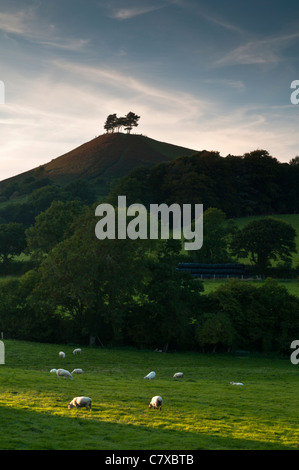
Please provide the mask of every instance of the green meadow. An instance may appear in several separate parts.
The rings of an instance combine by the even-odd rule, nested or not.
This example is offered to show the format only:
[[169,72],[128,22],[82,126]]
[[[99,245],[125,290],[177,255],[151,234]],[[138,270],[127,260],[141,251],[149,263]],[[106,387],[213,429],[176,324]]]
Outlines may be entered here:
[[[299,279],[286,279],[284,280],[277,280],[278,284],[286,288],[289,294],[299,297]],[[208,294],[212,291],[216,290],[219,286],[225,283],[228,283],[232,280],[228,279],[204,279],[202,280],[204,288],[204,294]],[[262,286],[266,280],[260,280],[247,279],[239,282],[249,283],[257,287]]]
[[[34,343],[4,339],[5,351],[5,364],[0,366],[0,449],[25,450],[190,450],[202,449],[211,450],[229,449],[252,450],[297,449],[299,445],[298,380],[299,367],[291,363],[290,358],[225,355],[193,353],[162,353],[145,350],[96,348],[83,347],[81,356],[75,356],[71,353],[76,345],[62,345]],[[79,395],[89,395],[93,401],[93,412],[82,409],[68,410],[67,405],[72,398]],[[84,370],[84,375],[74,375],[73,380],[58,378],[49,370],[62,367],[71,371],[78,366]],[[161,411],[148,408],[148,404],[153,395],[162,395],[163,407]],[[156,378],[150,382],[143,377],[152,370],[156,371]],[[184,372],[184,378],[176,380],[172,377],[175,372]],[[62,349],[66,354],[65,359],[60,359],[58,353]],[[243,386],[231,385],[230,381],[243,382]]]

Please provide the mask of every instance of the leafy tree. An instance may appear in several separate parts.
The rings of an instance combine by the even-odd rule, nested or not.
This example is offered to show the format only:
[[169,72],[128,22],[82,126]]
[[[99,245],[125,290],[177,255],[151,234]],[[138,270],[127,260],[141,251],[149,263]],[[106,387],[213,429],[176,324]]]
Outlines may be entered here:
[[[209,314],[207,318],[216,318],[220,313],[230,320],[233,334],[232,347],[254,351],[267,352],[273,351],[287,353],[295,332],[299,332],[299,302],[298,298],[289,294],[286,288],[279,285],[277,281],[268,278],[262,286],[258,287],[251,284],[236,280],[232,280],[222,285],[214,291],[208,294],[205,309]],[[212,339],[216,342],[212,330],[212,321],[206,325],[202,333],[203,338],[198,335],[201,330],[197,330],[197,338],[201,340],[205,339],[207,344],[213,344]],[[208,343],[208,333],[212,337]],[[201,320],[197,324],[201,326]]]
[[51,205],[52,201],[57,200],[63,199],[61,188],[55,185],[49,185],[35,190],[29,195],[27,203],[33,210],[36,215],[41,212],[47,209]]
[[77,228],[73,235],[59,243],[49,254],[38,269],[39,281],[34,290],[34,300],[46,309],[48,304],[62,316],[70,317],[76,330],[81,332],[82,336],[97,336],[104,342],[120,341],[123,327],[125,306],[129,300],[141,276],[140,271],[142,269],[143,249],[138,240],[98,240],[95,235],[95,224],[94,213],[88,208],[85,213],[77,222]]
[[211,313],[222,314],[229,318],[234,332],[232,343],[233,347],[244,349],[252,349],[259,347],[263,335],[262,322],[262,317],[264,313],[262,305],[258,299],[258,289],[251,284],[243,283],[235,279],[221,285],[216,291],[210,293],[208,297],[210,303],[206,309]]
[[104,125],[104,129],[105,129],[107,133],[113,133],[116,128],[119,133],[122,127],[124,127],[128,134],[129,133],[131,132],[132,128],[138,126],[138,122],[140,118],[141,117],[132,112],[129,112],[126,116],[122,117],[117,117],[117,115],[115,114],[109,114]]
[[104,125],[104,129],[105,129],[107,133],[113,133],[115,128],[117,127],[117,115],[115,114],[109,114]]
[[[89,205],[95,202],[97,198],[94,190],[91,185],[90,181],[80,179],[71,182],[65,186],[62,192],[63,197],[66,193],[67,200],[72,201],[74,200],[79,201],[83,204]],[[65,197],[60,198],[63,200]]]
[[138,126],[138,122],[140,118],[141,117],[132,112],[129,112],[125,117],[124,121],[125,129],[129,133],[130,133],[133,127],[137,127]]
[[233,221],[227,221],[225,213],[221,210],[216,208],[209,208],[203,212],[203,245],[201,249],[196,251],[190,252],[193,261],[205,263],[224,263],[230,261],[230,255],[228,251],[228,243],[230,235],[236,230]]
[[24,225],[19,223],[12,222],[7,224],[0,224],[0,259],[2,259],[3,263],[6,264],[14,257],[21,254],[24,250],[26,246],[25,229]]
[[53,201],[50,207],[38,215],[35,220],[35,224],[26,230],[27,247],[27,251],[34,253],[34,257],[38,259],[44,256],[60,242],[71,235],[71,228],[75,220],[83,211],[81,204],[77,201],[69,201],[65,202],[61,201]]
[[263,310],[262,319],[262,329],[263,333],[261,343],[261,349],[264,351],[274,351],[285,354],[289,354],[289,347],[294,338],[298,336],[299,332],[299,301],[297,297],[290,294],[285,286],[280,285],[276,279],[267,278],[265,282],[258,290],[258,296],[259,302],[262,306]]
[[232,346],[234,337],[234,331],[231,320],[226,314],[220,313],[214,314],[207,314],[200,320],[195,333],[196,338],[201,347],[204,349],[207,347],[212,347],[214,353],[218,347],[224,347],[228,349]]
[[287,222],[272,217],[268,217],[263,219],[254,220],[248,223],[243,229],[239,230],[233,235],[231,243],[231,249],[233,254],[240,257],[245,258],[249,256],[251,260],[259,271],[263,273],[269,265],[271,260],[275,261],[279,259],[289,262],[291,259],[291,252],[297,253],[295,241],[296,233],[294,228]]
[[176,263],[179,247],[177,240],[173,240],[174,244],[168,240],[158,242],[159,247],[153,256],[149,256],[145,261],[143,271],[143,277],[135,302],[131,302],[126,321],[126,336],[132,345],[136,346],[158,348],[166,351],[170,345],[173,348],[184,348],[186,344],[190,345],[193,340],[192,321],[196,318],[201,306],[201,298],[202,284],[187,274],[178,273],[176,269]]

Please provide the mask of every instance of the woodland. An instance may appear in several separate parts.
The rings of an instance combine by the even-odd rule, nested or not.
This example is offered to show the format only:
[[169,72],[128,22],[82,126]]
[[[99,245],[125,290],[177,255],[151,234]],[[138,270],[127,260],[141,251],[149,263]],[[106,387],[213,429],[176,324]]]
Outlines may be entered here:
[[[264,352],[286,353],[299,327],[299,298],[289,293],[275,278],[281,277],[297,279],[298,274],[296,231],[292,225],[279,218],[280,214],[296,214],[299,206],[299,157],[281,164],[262,149],[241,156],[221,157],[218,152],[203,151],[149,167],[138,167],[120,179],[100,201],[92,184],[83,178],[65,185],[57,185],[47,179],[28,178],[21,183],[6,186],[1,195],[0,216],[1,264],[0,301],[0,329],[9,338],[33,341],[88,344],[93,337],[99,345],[171,350],[229,351],[237,349]],[[180,240],[98,240],[95,236],[95,207],[101,201],[115,205],[119,194],[126,194],[128,204],[139,202],[147,207],[152,203],[204,204],[204,245],[198,252],[185,253]],[[225,263],[246,258],[252,276],[261,275],[265,281],[259,285],[234,279],[206,294],[203,282],[177,270],[178,262]],[[252,220],[241,229],[237,223],[238,217],[258,216],[258,220]],[[19,198],[15,200],[10,197],[17,192]]]

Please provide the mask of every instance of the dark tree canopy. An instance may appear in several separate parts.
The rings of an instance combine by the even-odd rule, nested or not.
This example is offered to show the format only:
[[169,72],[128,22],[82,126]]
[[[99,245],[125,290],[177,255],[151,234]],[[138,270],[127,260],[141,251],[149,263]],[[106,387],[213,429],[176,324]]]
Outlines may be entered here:
[[113,133],[116,128],[118,133],[122,127],[128,132],[126,133],[130,133],[133,127],[137,127],[140,116],[132,112],[129,112],[126,116],[122,117],[117,117],[117,115],[115,114],[109,114],[104,125],[104,129],[105,129],[107,133]]
[[268,217],[258,220],[254,220],[250,222],[242,229],[237,231],[233,236],[231,244],[231,248],[234,255],[243,256],[249,256],[253,263],[263,272],[269,265],[271,260],[275,260],[280,259],[284,261],[290,261],[292,252],[296,252],[296,245],[295,241],[296,233],[295,229],[289,224],[282,220],[276,219],[272,217]]

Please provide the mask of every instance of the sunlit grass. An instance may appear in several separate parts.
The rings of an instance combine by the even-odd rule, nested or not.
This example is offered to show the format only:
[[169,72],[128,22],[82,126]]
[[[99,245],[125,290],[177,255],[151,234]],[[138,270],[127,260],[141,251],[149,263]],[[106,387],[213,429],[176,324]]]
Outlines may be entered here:
[[[299,443],[298,404],[297,392],[298,370],[288,359],[276,359],[257,357],[241,358],[225,355],[206,355],[194,353],[155,353],[150,351],[116,350],[84,348],[81,356],[73,356],[71,346],[52,345],[13,341],[5,341],[6,363],[0,366],[0,449],[102,449],[106,450],[147,449],[169,450],[220,449],[296,449]],[[67,403],[76,395],[89,395],[93,401],[93,411],[68,409]],[[73,381],[57,377],[48,371],[61,365],[71,371],[74,367],[82,367],[85,373],[74,377]],[[162,411],[149,409],[148,404],[152,396],[157,394],[161,395],[164,401]],[[156,370],[157,378],[150,382],[142,379],[151,370]],[[183,380],[173,380],[172,375],[178,371],[184,371]],[[67,353],[64,361],[59,358],[57,352],[62,349]],[[231,386],[231,380],[244,382],[244,386]]]
[[[204,294],[208,294],[212,291],[216,290],[220,285],[231,282],[231,279],[219,279],[204,279],[200,281],[203,282],[204,290]],[[293,279],[287,280],[276,280],[279,285],[286,288],[289,294],[299,297],[299,279]],[[244,280],[238,280],[243,283],[250,284],[256,287],[260,287],[264,284],[265,280],[258,280],[246,279]]]

